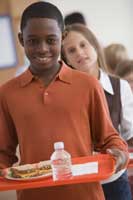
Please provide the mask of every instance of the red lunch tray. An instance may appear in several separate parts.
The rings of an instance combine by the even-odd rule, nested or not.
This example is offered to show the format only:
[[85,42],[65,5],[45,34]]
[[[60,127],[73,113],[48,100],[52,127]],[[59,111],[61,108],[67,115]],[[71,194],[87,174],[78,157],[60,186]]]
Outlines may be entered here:
[[77,176],[73,176],[72,178],[66,180],[54,181],[53,181],[52,177],[43,178],[39,179],[24,181],[9,180],[4,178],[0,178],[0,191],[9,190],[15,190],[33,188],[38,188],[43,187],[56,186],[70,184],[83,183],[100,181],[106,179],[110,177],[114,172],[115,161],[114,161],[113,157],[107,154],[100,154],[96,155],[84,157],[73,158],[72,161],[73,164],[81,164],[89,162],[93,162],[97,161],[98,163],[98,173],[94,174],[90,174]]

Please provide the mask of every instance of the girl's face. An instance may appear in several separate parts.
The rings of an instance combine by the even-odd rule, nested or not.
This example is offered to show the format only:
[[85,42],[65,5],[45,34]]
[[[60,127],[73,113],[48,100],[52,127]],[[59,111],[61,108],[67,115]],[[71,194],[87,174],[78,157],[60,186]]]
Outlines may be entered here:
[[88,72],[91,71],[92,68],[97,67],[97,53],[95,49],[94,48],[84,36],[80,33],[75,31],[70,31],[72,32],[69,32],[65,39],[63,41],[63,48],[64,52],[68,65],[69,65],[76,69],[80,71]]

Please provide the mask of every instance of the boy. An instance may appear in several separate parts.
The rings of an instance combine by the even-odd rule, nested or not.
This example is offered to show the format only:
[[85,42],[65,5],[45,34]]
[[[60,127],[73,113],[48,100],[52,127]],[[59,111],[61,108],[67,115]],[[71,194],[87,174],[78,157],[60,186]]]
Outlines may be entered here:
[[[0,168],[9,167],[17,160],[15,153],[18,142],[20,149],[21,164],[35,163],[44,160],[48,160],[53,151],[53,143],[59,141],[63,141],[67,150],[71,153],[72,157],[92,155],[94,149],[98,151],[105,152],[108,150],[117,158],[116,167],[116,171],[126,166],[128,159],[127,147],[123,140],[118,135],[111,123],[103,91],[97,80],[83,73],[70,69],[64,63],[57,61],[60,54],[63,28],[63,18],[57,7],[47,2],[37,2],[27,7],[22,14],[21,25],[21,33],[19,33],[19,40],[24,49],[30,63],[29,69],[20,76],[13,79],[1,87],[0,92],[0,132],[1,136],[0,143]],[[96,182],[97,183],[79,184],[55,187],[50,187],[35,189],[29,189],[17,192],[18,196],[18,200],[41,200],[45,199],[52,200],[66,200],[70,199],[75,200],[104,200],[104,196],[100,184]]]

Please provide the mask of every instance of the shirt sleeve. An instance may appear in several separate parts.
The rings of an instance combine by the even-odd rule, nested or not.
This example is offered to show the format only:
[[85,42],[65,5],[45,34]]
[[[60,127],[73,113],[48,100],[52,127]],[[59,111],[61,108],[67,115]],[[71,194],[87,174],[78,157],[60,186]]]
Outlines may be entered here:
[[124,140],[128,140],[133,137],[133,93],[130,86],[127,81],[123,80],[121,80],[120,83],[121,100],[122,107],[121,118],[120,131],[121,135]]
[[17,139],[16,132],[13,121],[10,115],[8,110],[8,106],[6,104],[6,100],[4,98],[4,94],[3,96],[2,92],[0,88],[0,168],[10,167],[13,163],[17,162],[16,152],[16,148],[18,143]]

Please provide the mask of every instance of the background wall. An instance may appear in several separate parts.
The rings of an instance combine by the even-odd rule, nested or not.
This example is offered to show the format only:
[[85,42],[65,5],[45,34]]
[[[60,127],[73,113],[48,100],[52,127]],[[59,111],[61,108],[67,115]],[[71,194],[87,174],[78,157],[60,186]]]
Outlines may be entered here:
[[[4,83],[5,82],[13,77],[14,77],[16,71],[19,67],[23,65],[24,61],[23,49],[21,47],[18,41],[18,34],[20,21],[20,17],[22,12],[27,5],[33,2],[38,1],[36,0],[4,0],[0,0],[0,15],[9,15],[11,17],[12,23],[13,33],[16,49],[17,50],[18,64],[15,66],[11,68],[10,67],[5,69],[0,69],[0,84]],[[5,48],[2,46],[0,46],[1,49]]]
[[133,16],[132,12],[133,8],[133,1],[131,0],[98,0],[78,0],[78,4],[76,0],[49,0],[49,2],[56,4],[61,10],[64,14],[65,15],[73,11],[82,11],[82,13],[86,15],[85,16],[87,20],[88,25],[97,35],[99,39],[103,45],[106,45],[113,42],[118,42],[122,43],[128,48],[130,56],[132,56],[133,58],[133,36],[132,38],[133,32],[133,24],[132,20]]

